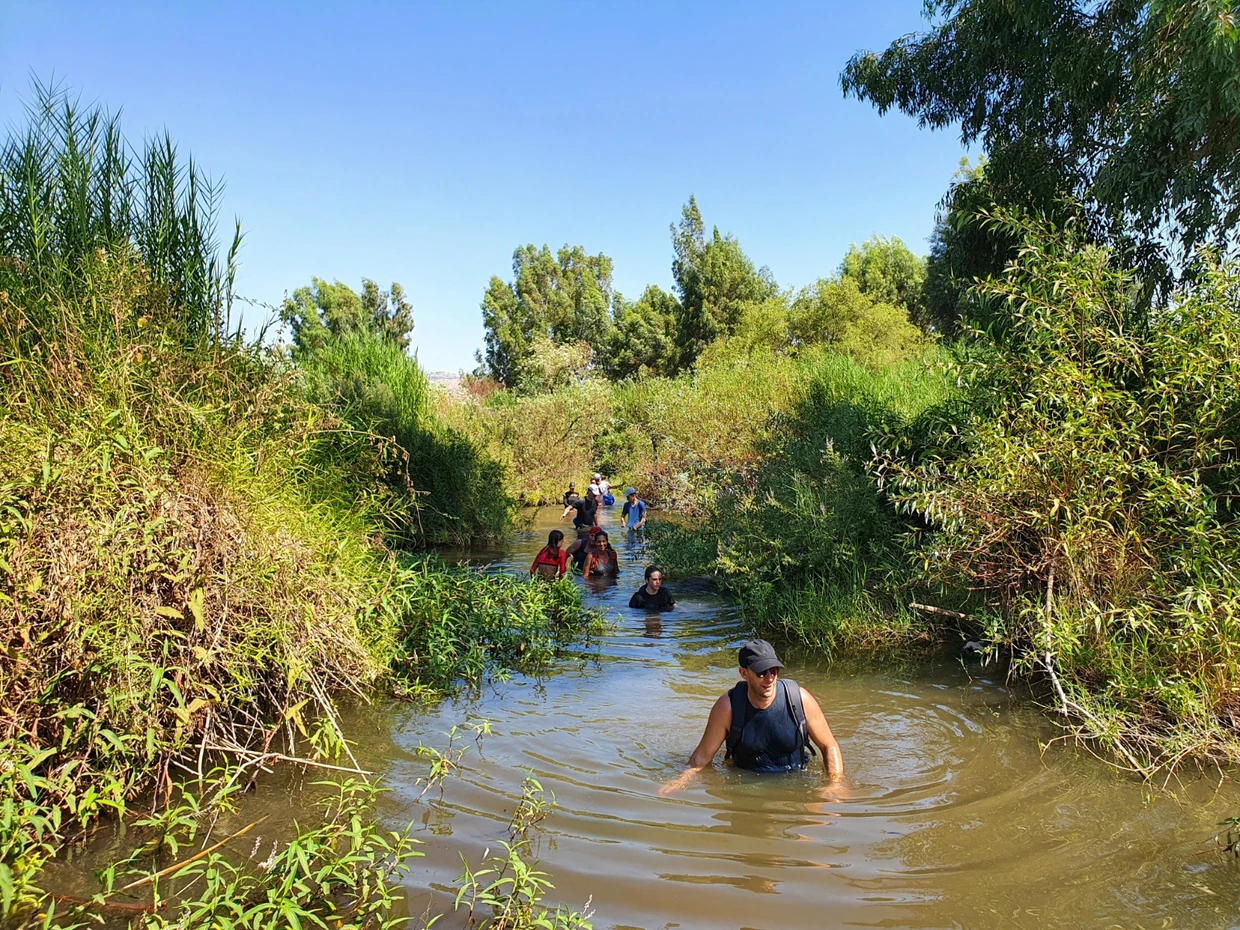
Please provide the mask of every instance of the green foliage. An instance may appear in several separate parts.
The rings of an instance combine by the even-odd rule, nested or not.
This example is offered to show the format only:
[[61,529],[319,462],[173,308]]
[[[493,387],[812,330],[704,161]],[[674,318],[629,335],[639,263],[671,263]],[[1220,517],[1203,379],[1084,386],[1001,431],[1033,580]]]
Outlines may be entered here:
[[758,270],[732,235],[722,236],[716,227],[708,239],[695,199],[691,197],[683,209],[680,225],[672,227],[675,256],[673,274],[680,304],[676,324],[676,337],[680,346],[679,368],[691,368],[703,350],[714,341],[735,332],[747,309],[778,294],[778,289],[766,269]]
[[[382,832],[374,822],[375,786],[350,779],[338,784],[316,783],[337,789],[323,801],[323,822],[310,828],[297,825],[287,842],[276,841],[270,855],[261,863],[244,856],[217,843],[162,870],[155,861],[146,866],[140,849],[127,859],[99,871],[103,889],[89,900],[64,906],[49,895],[42,903],[39,924],[53,930],[66,930],[99,920],[99,914],[128,915],[135,926],[150,930],[173,928],[245,930],[282,926],[396,929],[407,922],[395,880],[410,867],[410,859],[421,856],[407,832]],[[177,819],[178,845],[189,845],[199,833],[193,816]],[[234,833],[228,840],[247,835],[261,820]],[[139,895],[150,903],[131,903]]]
[[455,902],[456,909],[467,908],[469,926],[477,926],[482,930],[592,930],[588,901],[584,913],[576,913],[560,904],[554,910],[542,903],[546,894],[554,888],[547,874],[526,861],[530,848],[529,830],[546,816],[555,799],[547,801],[540,782],[528,775],[522,785],[522,795],[509,826],[509,841],[500,843],[505,854],[488,856],[480,868],[473,870],[463,858],[464,872],[457,879],[459,887]]
[[929,0],[925,9],[933,24],[928,32],[900,38],[881,54],[857,53],[840,76],[844,92],[872,101],[882,113],[894,105],[933,129],[960,123],[963,144],[982,142],[990,159],[988,173],[1014,204],[1047,211],[1061,194],[1069,193],[1088,205],[1092,231],[1118,246],[1136,246],[1125,255],[1153,278],[1176,264],[1168,243],[1183,247],[1179,259],[1191,258],[1193,246],[1208,241],[1221,242],[1240,220],[1236,205],[1240,172],[1240,86],[1235,79],[1240,41],[1232,0],[1031,0],[1015,7],[1006,0]]
[[967,328],[987,330],[1004,325],[1003,306],[992,306],[981,289],[974,286],[977,282],[1002,274],[1008,262],[1015,259],[1020,242],[997,225],[985,221],[997,205],[1006,202],[1010,197],[996,189],[987,172],[987,164],[984,158],[974,168],[964,159],[940,207],[931,241],[924,293],[925,323],[946,336],[952,336]]
[[823,280],[799,293],[788,311],[789,331],[792,339],[801,346],[824,345],[873,367],[889,366],[918,356],[925,351],[924,339],[919,329],[910,322],[908,314],[902,307],[878,301],[863,290],[854,277],[844,276],[836,280]]
[[320,350],[333,337],[373,335],[392,343],[402,350],[408,349],[414,324],[413,311],[400,284],[394,282],[388,291],[382,291],[374,281],[364,278],[361,295],[339,281],[332,283],[314,277],[311,285],[299,288],[284,300],[280,314],[282,322],[290,326],[296,354],[312,354]]
[[[87,268],[100,250],[118,255],[135,251],[151,279],[147,299],[151,314],[164,321],[175,320],[185,339],[224,338],[236,256],[241,240],[239,224],[228,255],[221,261],[214,241],[217,201],[221,188],[202,175],[193,158],[182,161],[168,134],[149,139],[141,151],[135,151],[123,137],[118,117],[99,106],[84,108],[62,88],[35,83],[25,131],[10,131],[0,152],[0,257],[20,263],[41,287],[66,295],[90,293]],[[40,327],[52,321],[41,318]]]
[[876,235],[860,246],[852,245],[842,261],[839,273],[841,279],[850,279],[856,282],[861,292],[879,303],[888,304],[903,309],[909,318],[924,326],[925,316],[922,293],[926,274],[926,261],[913,254],[898,237],[885,237]]
[[888,453],[880,464],[884,485],[902,508],[926,521],[934,531],[923,552],[933,576],[983,592],[990,607],[987,635],[1015,653],[1023,668],[1061,676],[1058,702],[1083,720],[1084,731],[1120,748],[1133,764],[1173,759],[1185,747],[1237,757],[1232,699],[1237,675],[1237,513],[1234,502],[1240,490],[1240,369],[1238,365],[1240,268],[1205,257],[1208,270],[1200,283],[1179,293],[1168,309],[1135,325],[1133,275],[1115,270],[1108,252],[1081,242],[1074,232],[1000,217],[1004,234],[1023,237],[1019,260],[1009,276],[984,285],[991,299],[1007,303],[1011,321],[999,348],[979,358],[970,379],[971,415],[939,430],[935,444],[914,457]]
[[557,345],[585,343],[596,351],[606,344],[611,324],[612,260],[603,254],[589,256],[582,247],[565,245],[554,255],[545,244],[540,250],[532,244],[515,249],[513,260],[513,282],[507,283],[497,276],[492,278],[482,302],[486,349],[478,358],[488,375],[508,388],[531,384],[526,373],[533,360],[536,343],[541,339]]
[[437,420],[428,403],[428,383],[418,364],[394,342],[371,334],[355,333],[328,339],[313,353],[301,355],[300,364],[306,396],[376,443],[385,463],[384,479],[391,495],[382,510],[391,539],[413,545],[427,541],[467,541],[472,538],[498,536],[511,522],[511,503],[502,490],[502,467],[478,451],[467,437]]
[[399,691],[418,694],[447,691],[462,681],[477,685],[487,673],[502,677],[510,669],[536,674],[545,671],[567,644],[601,628],[601,617],[583,610],[580,589],[566,577],[549,584],[505,574],[488,574],[464,568],[449,570],[431,557],[411,562],[394,577],[380,604],[379,622],[390,638],[392,683]]
[[627,301],[616,295],[614,324],[602,363],[604,371],[611,380],[621,380],[631,377],[670,376],[678,371],[677,321],[680,311],[677,299],[655,285],[649,285],[636,302]]

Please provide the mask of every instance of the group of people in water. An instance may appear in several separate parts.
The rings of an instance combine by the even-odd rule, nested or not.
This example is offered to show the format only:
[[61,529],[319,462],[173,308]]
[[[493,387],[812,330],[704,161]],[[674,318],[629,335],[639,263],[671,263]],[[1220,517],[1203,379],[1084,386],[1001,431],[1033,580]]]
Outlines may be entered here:
[[[563,498],[564,508],[560,520],[571,518],[579,538],[564,547],[564,533],[558,529],[550,531],[546,546],[539,551],[530,569],[530,574],[555,579],[568,573],[570,564],[584,578],[618,576],[619,560],[608,533],[600,524],[600,509],[615,503],[609,483],[601,473],[595,473],[583,498],[576,492],[576,483],[571,483]],[[656,566],[649,566],[645,572],[645,582],[630,600],[630,606],[637,609],[656,610],[670,610],[676,604],[670,593],[662,587],[662,571]],[[622,524],[628,531],[637,531],[645,526],[650,508],[639,497],[634,487],[625,488],[625,501],[621,513]]]
[[[705,731],[682,774],[660,787],[664,796],[685,786],[726,746],[725,759],[731,759],[737,767],[763,772],[787,772],[807,768],[815,751],[821,754],[828,779],[835,781],[844,775],[841,750],[815,697],[794,681],[781,677],[783,666],[771,644],[761,639],[745,643],[738,652],[739,683],[717,699],[709,714]],[[565,548],[563,531],[553,530],[531,566],[530,574],[555,579],[568,573],[570,561],[583,578],[618,575],[619,561],[606,531],[599,524],[599,508],[615,503],[608,482],[601,473],[595,473],[584,497],[577,494],[575,483],[571,483],[563,499],[562,521],[571,517],[579,537]],[[630,597],[629,608],[660,612],[674,608],[675,600],[663,584],[663,573],[656,564],[645,568],[643,585]],[[649,509],[633,487],[626,487],[621,520],[627,530],[639,530],[645,525]]]

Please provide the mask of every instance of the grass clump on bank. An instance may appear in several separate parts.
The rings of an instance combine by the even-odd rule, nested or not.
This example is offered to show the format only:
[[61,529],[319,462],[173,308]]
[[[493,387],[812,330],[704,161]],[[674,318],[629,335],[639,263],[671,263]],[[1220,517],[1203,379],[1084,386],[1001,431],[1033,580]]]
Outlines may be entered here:
[[388,540],[413,547],[428,542],[466,543],[474,538],[497,538],[511,525],[513,502],[504,489],[503,465],[480,451],[467,437],[435,416],[428,404],[429,383],[417,362],[395,343],[370,333],[353,333],[329,337],[313,350],[297,353],[297,365],[307,396],[354,429],[392,442],[384,481],[392,494],[391,505],[383,510]]

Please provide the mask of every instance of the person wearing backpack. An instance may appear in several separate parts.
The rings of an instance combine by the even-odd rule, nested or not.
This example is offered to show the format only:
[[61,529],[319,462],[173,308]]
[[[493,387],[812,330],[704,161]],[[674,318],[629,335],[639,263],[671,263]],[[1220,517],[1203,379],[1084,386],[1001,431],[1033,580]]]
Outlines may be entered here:
[[689,760],[688,767],[681,775],[662,786],[659,793],[666,796],[686,786],[698,772],[710,764],[721,746],[727,745],[726,758],[731,758],[738,767],[763,772],[785,772],[807,768],[815,746],[822,756],[827,776],[833,781],[843,776],[844,766],[840,748],[816,699],[793,681],[781,677],[783,666],[770,643],[760,639],[745,643],[738,652],[740,682],[716,701],[710,713],[704,734]]

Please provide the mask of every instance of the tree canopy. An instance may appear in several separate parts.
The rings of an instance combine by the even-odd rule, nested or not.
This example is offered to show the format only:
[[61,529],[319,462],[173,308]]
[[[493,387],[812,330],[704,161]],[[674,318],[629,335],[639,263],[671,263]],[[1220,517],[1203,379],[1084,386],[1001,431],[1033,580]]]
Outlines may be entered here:
[[849,61],[840,78],[844,92],[873,102],[882,113],[894,106],[933,129],[959,124],[963,144],[982,143],[990,159],[989,178],[1018,204],[1044,212],[1065,193],[1086,204],[1092,234],[1125,248],[1125,256],[1164,280],[1185,265],[1188,251],[1201,243],[1222,240],[1240,220],[1240,36],[1233,0],[988,0],[926,0],[930,31],[899,38],[882,53],[860,52]]
[[584,342],[596,350],[605,343],[611,328],[612,260],[604,254],[588,255],[582,247],[565,245],[554,254],[546,244],[540,248],[530,244],[514,250],[512,282],[493,276],[481,303],[485,330],[485,353],[479,353],[479,360],[490,376],[507,387],[516,387],[534,355],[534,344],[541,339],[557,345]]
[[615,301],[614,324],[607,352],[602,364],[609,378],[619,380],[634,376],[658,375],[671,376],[678,370],[677,323],[680,307],[676,298],[656,285],[649,285],[637,301],[626,301],[618,294]]
[[414,324],[413,311],[400,284],[394,282],[386,292],[370,279],[363,279],[361,294],[338,280],[330,283],[315,276],[310,285],[296,289],[291,296],[286,298],[281,309],[281,320],[291,328],[295,350],[304,354],[320,350],[330,337],[354,334],[371,334],[393,343],[403,350],[408,348]]
[[691,367],[703,349],[717,339],[733,333],[748,308],[777,294],[778,288],[767,269],[757,269],[734,237],[721,235],[717,227],[708,238],[695,197],[691,197],[683,209],[680,223],[671,227],[675,255],[673,274],[680,307],[677,323],[677,337],[680,349],[680,367]]
[[840,264],[840,277],[853,279],[861,291],[876,301],[903,308],[912,319],[924,324],[923,290],[926,270],[925,260],[913,254],[900,238],[875,235],[860,246],[853,244]]

